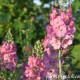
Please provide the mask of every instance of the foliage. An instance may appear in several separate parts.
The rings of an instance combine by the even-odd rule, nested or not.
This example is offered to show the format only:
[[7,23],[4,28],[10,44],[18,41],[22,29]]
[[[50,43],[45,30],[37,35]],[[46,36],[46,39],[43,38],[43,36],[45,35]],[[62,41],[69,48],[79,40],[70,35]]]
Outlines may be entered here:
[[[53,2],[56,0],[39,0],[41,1],[41,5],[40,6],[36,4],[33,1],[35,0],[0,0],[0,43],[1,45],[3,40],[4,42],[4,38],[6,34],[7,34],[9,29],[10,29],[14,39],[14,41],[17,47],[17,54],[19,59],[16,72],[14,74],[14,78],[18,77],[17,78],[16,80],[20,80],[19,77],[20,79],[21,72],[21,71],[19,72],[19,70],[21,67],[21,62],[26,60],[27,62],[27,59],[24,59],[31,55],[31,52],[26,52],[25,49],[26,48],[30,49],[32,51],[33,49],[36,50],[35,48],[37,39],[38,40],[41,40],[42,42],[42,40],[46,34],[45,27],[47,23],[48,25],[49,21],[49,15],[51,11],[52,7],[56,7],[56,4],[53,5]],[[79,57],[80,47],[80,27],[79,29],[80,25],[80,0],[75,0],[72,4],[73,13],[72,11],[74,18],[75,16],[75,23],[76,29],[74,41],[73,45],[69,47],[69,52],[70,54],[68,55],[68,59],[67,61],[69,65],[70,63],[71,68],[70,70],[68,69],[66,69],[66,73],[69,73],[70,71],[71,70],[72,73],[77,74],[73,72],[80,70],[80,61]],[[47,4],[51,7],[44,7],[46,3]],[[42,55],[42,51],[40,54]],[[41,42],[38,43],[41,44]],[[43,50],[43,49],[44,48],[40,49]],[[20,73],[20,74],[19,74],[17,73]],[[78,74],[80,74],[79,72]],[[3,75],[2,73],[1,75]],[[5,74],[4,76],[6,76]],[[42,45],[41,46],[42,48]]]

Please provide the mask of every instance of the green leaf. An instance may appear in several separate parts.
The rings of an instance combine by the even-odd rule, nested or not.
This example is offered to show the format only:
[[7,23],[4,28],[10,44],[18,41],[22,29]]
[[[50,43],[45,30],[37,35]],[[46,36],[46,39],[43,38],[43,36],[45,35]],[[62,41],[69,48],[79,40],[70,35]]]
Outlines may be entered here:
[[10,21],[11,17],[9,13],[6,13],[0,12],[0,24],[6,24]]
[[73,54],[71,54],[74,58],[74,60],[79,61],[80,61],[80,44],[76,45],[75,45],[72,50],[71,53]]

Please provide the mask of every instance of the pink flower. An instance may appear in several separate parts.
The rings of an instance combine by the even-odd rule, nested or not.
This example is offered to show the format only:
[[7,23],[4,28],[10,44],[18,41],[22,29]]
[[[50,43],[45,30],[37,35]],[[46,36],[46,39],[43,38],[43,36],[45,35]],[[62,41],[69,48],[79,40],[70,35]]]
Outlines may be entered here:
[[57,13],[57,11],[54,7],[52,10],[52,13],[56,15]]
[[[44,51],[49,53],[50,54],[51,53],[50,50],[49,46],[53,46],[53,50],[54,48],[56,50],[62,48],[60,47],[65,48],[67,48],[69,44],[70,45],[71,45],[73,41],[73,36],[72,36],[76,30],[74,23],[74,18],[72,16],[72,12],[71,5],[69,5],[67,11],[63,12],[65,11],[62,11],[62,9],[58,9],[58,10],[53,9],[51,14],[50,17],[50,25],[47,25],[46,30],[47,30],[47,34],[43,44],[44,45],[44,42],[46,46],[44,46],[44,50]],[[47,45],[48,47],[47,49],[46,47]]]
[[67,10],[66,13],[69,17],[69,18],[72,17],[72,10],[71,5],[69,5]]
[[4,42],[2,46],[0,48],[1,54],[0,59],[1,57],[2,63],[6,66],[4,67],[13,71],[15,70],[17,61],[18,61],[18,58],[16,54],[16,45],[15,47],[14,43],[10,43]]
[[16,45],[15,47],[14,43],[10,43],[4,42],[4,43],[1,47],[1,52],[3,52],[7,54],[9,52],[16,51]]
[[50,23],[54,29],[55,26],[55,28],[60,26],[64,24],[64,22],[61,18],[61,16],[57,16],[53,21],[52,23],[50,20]]
[[74,35],[70,34],[68,34],[63,38],[62,42],[62,46],[63,48],[67,48],[69,44],[70,45],[71,45],[73,41]]
[[48,70],[47,74],[47,78],[50,80],[57,80],[59,78],[57,77],[59,74],[59,69],[55,68],[57,69],[52,68]]
[[56,9],[54,8],[53,7],[52,12],[50,15],[50,21],[52,22],[55,17],[56,17],[57,13]]
[[37,58],[33,56],[30,56],[28,59],[28,64],[30,67],[34,67],[37,66]]
[[61,12],[61,16],[62,20],[66,23],[64,24],[68,24],[69,20],[69,18],[68,14],[64,13],[66,12]]
[[50,41],[51,44],[55,50],[59,49],[61,47],[61,43],[58,39],[54,38],[51,40]]
[[51,50],[49,40],[46,36],[43,42],[44,52],[47,52],[49,55],[51,53],[50,48]]
[[67,11],[67,13],[72,13],[72,10],[71,5],[69,5]]
[[56,34],[56,36],[62,38],[60,37],[64,37],[67,32],[66,25],[62,25],[58,27],[59,28],[54,29],[54,31]]
[[70,23],[67,28],[68,32],[73,34],[76,30],[75,26],[74,21],[70,21]]
[[35,77],[34,74],[33,69],[30,67],[26,67],[25,73],[24,71],[26,77]]
[[58,75],[59,74],[59,70],[57,69],[55,69],[51,68],[47,73],[48,76],[52,75],[53,77],[54,74]]
[[[25,80],[44,80],[45,74],[45,69],[44,71],[45,67],[42,60],[41,59],[34,56],[30,56],[28,59],[28,65],[24,65],[23,63],[23,72],[22,79]],[[43,75],[42,76],[42,74],[43,74]]]
[[49,25],[47,25],[46,28],[48,34],[52,32],[53,31],[51,26]]

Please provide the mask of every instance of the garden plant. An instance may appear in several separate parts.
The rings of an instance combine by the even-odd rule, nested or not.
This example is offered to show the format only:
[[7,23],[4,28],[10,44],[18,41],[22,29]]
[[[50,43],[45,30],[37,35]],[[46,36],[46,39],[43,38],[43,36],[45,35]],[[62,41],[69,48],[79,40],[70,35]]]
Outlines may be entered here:
[[[80,32],[79,28],[80,24],[80,15],[79,17],[80,9],[80,2],[79,0],[73,1],[75,0],[51,0],[47,1],[43,0],[40,0],[41,4],[41,6],[38,5],[34,3],[34,0],[20,0],[22,1],[16,0],[1,0],[0,3],[0,80],[80,80],[80,57],[78,53],[80,52]],[[50,6],[46,8],[45,9],[44,4],[48,4]],[[75,8],[76,5],[77,10]]]

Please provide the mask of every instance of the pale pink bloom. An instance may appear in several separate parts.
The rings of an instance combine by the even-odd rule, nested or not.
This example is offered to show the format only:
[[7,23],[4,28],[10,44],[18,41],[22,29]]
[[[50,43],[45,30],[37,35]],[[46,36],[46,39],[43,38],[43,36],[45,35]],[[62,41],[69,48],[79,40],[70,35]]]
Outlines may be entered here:
[[51,69],[47,72],[47,76],[49,76],[49,77],[54,75],[55,69]]
[[[45,69],[44,71],[45,67],[42,60],[36,57],[32,56],[30,56],[28,60],[28,65],[23,64],[23,71],[24,71],[22,76],[23,80],[27,79],[26,80],[32,79],[35,80],[40,80],[38,79],[43,80],[44,80],[45,74]],[[36,61],[36,65],[35,63]],[[34,66],[34,64],[35,64],[35,65]],[[42,76],[42,74],[43,74],[43,75]]]
[[61,18],[64,20],[66,16],[65,12],[61,12]]
[[57,16],[53,21],[54,22],[50,22],[50,23],[54,29],[55,26],[55,28],[60,26],[64,24],[64,22],[61,18],[61,16]]
[[[50,52],[49,44],[51,46],[52,44],[53,48],[53,49],[57,50],[58,49],[62,46],[64,48],[68,47],[68,45],[71,45],[73,41],[73,35],[72,37],[73,34],[76,30],[74,23],[74,18],[72,16],[72,12],[71,5],[69,5],[67,11],[63,12],[65,11],[62,11],[62,9],[58,9],[58,10],[53,9],[51,14],[50,17],[50,26],[49,24],[46,28],[47,30],[47,34],[46,38],[47,42],[45,41],[44,51],[48,52],[49,54]],[[45,47],[49,46],[48,47],[48,48]],[[67,35],[68,34],[70,35]]]
[[65,12],[61,12],[61,17],[62,19],[65,23],[66,25],[69,21],[69,17]]
[[56,15],[57,14],[52,13],[51,15],[50,13],[50,21],[52,22],[54,19]]
[[3,61],[6,62],[8,62],[6,61],[10,62],[10,55],[9,54],[5,54],[4,56],[3,54]]
[[9,43],[5,42],[4,43],[1,47],[1,52],[4,52],[5,54],[13,51],[16,51],[16,47],[13,43]]
[[55,50],[59,49],[61,47],[61,43],[58,39],[54,38],[51,40],[50,41],[51,44]]
[[62,38],[60,37],[64,37],[67,32],[66,25],[62,25],[58,27],[59,28],[54,29],[54,31],[56,34],[56,36]]
[[53,7],[52,12],[53,14],[57,14],[57,10],[54,8]]
[[9,52],[10,47],[8,43],[6,42],[1,46],[0,51],[3,52],[7,53],[8,50]]
[[56,68],[50,68],[47,73],[48,76],[51,75],[53,76],[55,73],[57,77],[59,73],[59,69],[58,68],[54,69]]
[[57,77],[59,74],[59,69],[55,68],[57,69],[53,68],[49,70],[48,69],[47,75],[49,80],[57,80],[59,78]]
[[46,36],[45,39],[43,41],[43,46],[46,47],[47,47],[47,46],[49,42],[49,40]]
[[50,21],[52,22],[55,17],[56,17],[57,13],[56,9],[54,8],[53,7],[52,12],[50,15]]
[[35,76],[32,68],[28,67],[26,67],[25,73],[24,73],[26,77],[33,77],[34,79]]
[[56,18],[56,13],[58,13],[54,10],[53,9],[53,13],[50,14],[50,24],[52,24],[54,19]]
[[39,76],[35,79],[37,80],[41,80],[41,78]]
[[30,67],[34,67],[37,66],[37,58],[33,56],[30,56],[28,59],[28,64]]
[[73,42],[74,35],[70,34],[68,34],[63,38],[62,42],[62,46],[63,48],[67,48],[69,46],[67,45],[71,45]]

